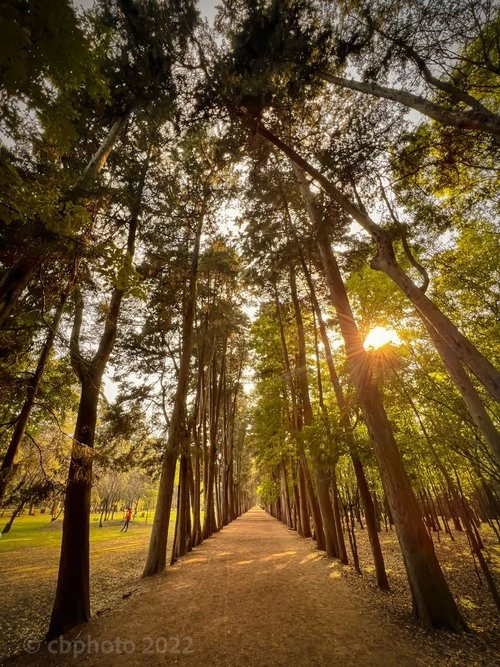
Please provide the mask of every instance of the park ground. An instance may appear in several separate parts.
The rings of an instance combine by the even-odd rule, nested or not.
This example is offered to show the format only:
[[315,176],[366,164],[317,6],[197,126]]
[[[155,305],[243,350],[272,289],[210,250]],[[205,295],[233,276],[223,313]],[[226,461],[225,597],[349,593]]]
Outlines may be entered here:
[[[442,534],[436,548],[455,596],[473,632],[459,636],[443,632],[426,633],[412,622],[409,596],[394,533],[382,533],[382,542],[393,592],[384,594],[375,587],[364,531],[358,531],[358,544],[364,569],[362,576],[317,552],[312,541],[303,539],[256,507],[194,550],[166,573],[147,580],[140,579],[148,544],[150,524],[134,521],[128,534],[119,534],[120,521],[100,529],[93,521],[91,537],[93,620],[49,648],[39,643],[47,624],[55,586],[60,528],[37,517],[21,517],[16,537],[15,527],[0,543],[0,569],[4,572],[0,605],[0,634],[5,664],[21,667],[55,664],[143,665],[170,664],[209,666],[341,665],[345,666],[436,665],[500,665],[500,636],[497,618],[484,583],[479,585],[464,537],[456,533],[454,542]],[[500,555],[491,538],[490,559]]]

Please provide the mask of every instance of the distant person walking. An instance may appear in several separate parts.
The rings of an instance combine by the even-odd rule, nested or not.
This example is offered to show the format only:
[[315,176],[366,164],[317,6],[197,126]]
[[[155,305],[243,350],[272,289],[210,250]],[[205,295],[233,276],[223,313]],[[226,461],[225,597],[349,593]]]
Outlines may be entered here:
[[132,510],[131,508],[127,508],[124,523],[120,532],[127,532],[130,520],[131,520],[132,516]]

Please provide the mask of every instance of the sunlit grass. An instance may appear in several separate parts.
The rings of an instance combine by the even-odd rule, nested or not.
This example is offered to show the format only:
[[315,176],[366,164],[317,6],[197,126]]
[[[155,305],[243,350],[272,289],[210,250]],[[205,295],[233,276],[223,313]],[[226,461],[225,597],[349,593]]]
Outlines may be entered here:
[[[62,517],[53,523],[49,514],[38,514],[34,516],[24,515],[16,518],[9,533],[2,535],[0,542],[0,554],[27,548],[60,548],[62,536]],[[134,536],[144,535],[150,531],[154,514],[149,512],[148,523],[146,523],[146,517],[138,515],[130,524],[127,533],[120,533],[123,512],[116,512],[113,521],[104,522],[103,527],[99,527],[100,514],[90,514],[90,544],[121,538],[133,539]],[[173,529],[176,515],[176,509],[171,512],[170,533]],[[0,521],[0,530],[7,522],[9,517],[6,513]]]

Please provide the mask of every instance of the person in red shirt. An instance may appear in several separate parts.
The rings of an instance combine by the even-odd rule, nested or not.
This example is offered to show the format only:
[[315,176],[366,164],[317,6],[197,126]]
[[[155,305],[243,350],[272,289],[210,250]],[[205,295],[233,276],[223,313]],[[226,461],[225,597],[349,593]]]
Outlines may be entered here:
[[120,532],[127,532],[129,523],[132,517],[132,510],[131,508],[127,508],[127,509],[123,526]]

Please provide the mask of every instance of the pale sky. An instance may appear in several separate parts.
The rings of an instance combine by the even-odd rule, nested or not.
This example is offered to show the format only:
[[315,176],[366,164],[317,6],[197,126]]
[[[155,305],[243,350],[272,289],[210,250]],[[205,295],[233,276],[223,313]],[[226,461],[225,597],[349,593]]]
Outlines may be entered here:
[[[218,3],[218,0],[198,0],[198,3],[202,16],[207,17],[211,23],[215,15],[215,9]],[[77,7],[89,8],[93,5],[93,0],[73,0],[73,4]]]

